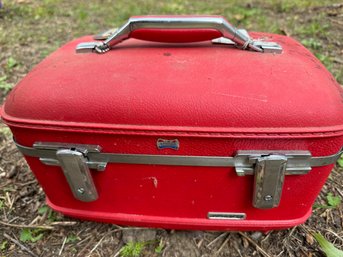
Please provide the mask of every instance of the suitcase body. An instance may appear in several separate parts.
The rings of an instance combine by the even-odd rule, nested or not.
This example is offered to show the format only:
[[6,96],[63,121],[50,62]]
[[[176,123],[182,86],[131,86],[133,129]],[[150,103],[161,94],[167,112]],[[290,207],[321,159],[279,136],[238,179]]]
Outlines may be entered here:
[[46,194],[48,204],[54,209],[67,215],[84,219],[121,224],[179,229],[258,230],[282,229],[302,223],[309,217],[314,202],[340,153],[343,142],[343,115],[342,90],[332,76],[310,52],[291,38],[263,33],[250,33],[251,38],[275,42],[282,48],[282,52],[263,52],[242,50],[225,44],[212,45],[210,41],[188,44],[183,43],[198,37],[196,41],[217,37],[218,31],[193,29],[183,30],[176,26],[175,30],[155,29],[137,29],[134,37],[153,41],[182,42],[178,44],[160,43],[129,39],[104,54],[89,53],[83,54],[74,52],[78,44],[92,40],[92,37],[82,37],[63,46],[35,67],[11,92],[2,109],[1,115],[4,122],[11,128],[16,142]]

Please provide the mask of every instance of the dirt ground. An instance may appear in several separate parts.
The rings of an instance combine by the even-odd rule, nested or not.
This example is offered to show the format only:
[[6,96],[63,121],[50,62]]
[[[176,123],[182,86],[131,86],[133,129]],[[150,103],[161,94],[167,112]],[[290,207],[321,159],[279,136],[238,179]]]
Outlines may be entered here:
[[[311,218],[304,224],[287,230],[264,233],[258,232],[227,232],[181,231],[125,227],[108,224],[81,221],[62,216],[46,207],[44,193],[35,179],[21,155],[13,144],[10,131],[0,122],[0,256],[135,256],[133,252],[125,255],[122,247],[136,241],[137,256],[244,256],[325,256],[310,232],[319,232],[338,248],[343,249],[343,204],[328,209],[328,194],[343,199],[343,169],[338,167],[334,169],[317,200]],[[326,66],[341,84],[343,83],[343,52],[342,48],[343,30],[343,3],[332,1],[231,1],[233,2],[215,0],[210,3],[203,1],[192,2],[188,1],[134,1],[134,3],[122,1],[79,1],[47,0],[41,1],[18,0],[14,1],[3,1],[0,10],[0,104],[5,99],[10,89],[47,55],[72,38],[87,34],[94,34],[105,29],[121,25],[130,15],[149,14],[218,14],[227,17],[232,23],[250,30],[279,33],[294,37],[310,49]]]

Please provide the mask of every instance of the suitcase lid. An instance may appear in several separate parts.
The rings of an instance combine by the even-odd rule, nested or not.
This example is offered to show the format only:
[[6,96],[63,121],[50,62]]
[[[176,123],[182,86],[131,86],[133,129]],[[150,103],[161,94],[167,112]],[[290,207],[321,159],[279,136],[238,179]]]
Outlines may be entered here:
[[328,71],[312,54],[296,41],[288,37],[263,33],[251,33],[252,38],[261,38],[279,43],[283,49],[282,54],[263,53],[241,50],[225,45],[213,45],[208,41],[200,43],[180,44],[152,43],[133,39],[127,40],[105,54],[101,55],[92,53],[84,54],[75,54],[75,46],[81,42],[92,40],[91,37],[83,37],[68,43],[49,56],[33,69],[12,91],[7,98],[2,115],[4,122],[22,126],[38,126],[42,128],[50,128],[106,130],[112,133],[120,131],[128,131],[140,133],[155,131],[193,135],[235,136],[304,136],[342,134],[343,128],[343,114],[342,91],[339,85]]

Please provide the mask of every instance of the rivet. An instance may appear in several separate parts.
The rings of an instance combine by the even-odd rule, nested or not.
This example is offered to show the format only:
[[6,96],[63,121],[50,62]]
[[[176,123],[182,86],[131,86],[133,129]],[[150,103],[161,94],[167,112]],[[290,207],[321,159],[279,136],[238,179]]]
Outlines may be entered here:
[[266,195],[264,198],[265,201],[270,201],[274,198],[270,195]]
[[77,192],[80,194],[84,194],[85,190],[85,189],[81,187],[77,189]]

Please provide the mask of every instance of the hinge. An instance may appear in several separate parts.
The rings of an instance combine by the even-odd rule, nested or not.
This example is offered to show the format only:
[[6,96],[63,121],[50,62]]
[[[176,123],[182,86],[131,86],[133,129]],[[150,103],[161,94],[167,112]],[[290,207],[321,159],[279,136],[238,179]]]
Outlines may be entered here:
[[235,157],[235,168],[237,175],[241,176],[248,175],[254,175],[253,204],[254,208],[267,209],[277,207],[280,202],[285,175],[294,175],[307,174],[311,169],[311,154],[307,151],[285,151],[281,152],[273,151],[239,151]]
[[34,148],[38,150],[52,150],[55,152],[55,156],[51,156],[51,158],[40,158],[40,161],[47,165],[61,166],[65,177],[75,198],[81,201],[88,202],[94,201],[98,199],[98,194],[90,172],[90,168],[100,171],[104,170],[106,167],[106,163],[98,162],[90,162],[87,157],[87,154],[91,152],[100,152],[102,147],[91,145],[78,145],[58,144],[50,143],[46,144],[42,143],[35,143]]

